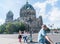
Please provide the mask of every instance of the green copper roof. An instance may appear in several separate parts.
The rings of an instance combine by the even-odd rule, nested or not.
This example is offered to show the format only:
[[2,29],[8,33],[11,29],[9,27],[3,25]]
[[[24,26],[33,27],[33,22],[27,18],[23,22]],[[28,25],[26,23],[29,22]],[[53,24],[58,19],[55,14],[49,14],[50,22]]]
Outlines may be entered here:
[[25,9],[29,9],[34,10],[33,6],[31,5],[27,2],[26,3],[21,9],[21,10]]

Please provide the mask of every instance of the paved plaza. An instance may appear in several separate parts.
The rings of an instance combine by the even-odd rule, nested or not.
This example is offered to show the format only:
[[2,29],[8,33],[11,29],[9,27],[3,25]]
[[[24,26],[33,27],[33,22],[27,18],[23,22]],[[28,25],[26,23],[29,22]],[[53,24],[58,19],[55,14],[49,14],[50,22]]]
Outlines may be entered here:
[[[18,40],[18,34],[0,34],[0,42],[1,44],[20,44]],[[49,37],[53,40],[54,43],[56,43],[56,42],[60,42],[60,33],[57,34],[54,33],[54,34],[51,34],[51,33],[48,34]],[[37,42],[37,36],[38,36],[37,34],[33,34],[33,41]],[[27,44],[27,43],[24,43],[22,42],[22,44]],[[22,41],[23,41],[23,40]]]

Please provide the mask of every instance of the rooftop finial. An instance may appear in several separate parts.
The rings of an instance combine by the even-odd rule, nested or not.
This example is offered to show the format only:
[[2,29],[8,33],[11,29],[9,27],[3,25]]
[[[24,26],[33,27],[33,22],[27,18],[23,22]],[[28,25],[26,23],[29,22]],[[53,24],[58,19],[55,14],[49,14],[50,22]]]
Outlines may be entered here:
[[28,0],[26,2],[28,5]]

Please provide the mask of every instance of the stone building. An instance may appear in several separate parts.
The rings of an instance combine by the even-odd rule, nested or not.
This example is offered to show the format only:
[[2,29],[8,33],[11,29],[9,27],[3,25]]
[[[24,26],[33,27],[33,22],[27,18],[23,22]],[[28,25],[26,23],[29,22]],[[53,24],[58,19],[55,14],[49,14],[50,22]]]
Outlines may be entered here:
[[12,11],[9,11],[6,16],[6,21],[5,19],[6,24],[8,22],[13,22],[13,15]]
[[[20,17],[14,20],[13,22],[15,22],[15,21],[21,21],[24,22],[28,28],[28,24],[31,29],[29,29],[30,30],[32,29],[33,31],[39,31],[41,29],[41,25],[43,24],[43,21],[42,21],[42,16],[39,16],[39,18],[36,18],[36,10],[33,8],[33,6],[30,4],[27,1],[26,4],[20,9],[20,14],[19,14],[20,16],[19,16]],[[12,12],[8,12],[7,16],[6,16],[6,22],[9,22],[13,20],[13,15]],[[8,14],[10,14],[9,16]],[[28,30],[28,29],[27,30]]]

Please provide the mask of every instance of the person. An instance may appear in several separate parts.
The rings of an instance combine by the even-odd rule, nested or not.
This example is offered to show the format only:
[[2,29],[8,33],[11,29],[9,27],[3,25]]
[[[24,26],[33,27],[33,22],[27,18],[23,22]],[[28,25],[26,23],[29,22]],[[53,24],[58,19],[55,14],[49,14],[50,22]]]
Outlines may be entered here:
[[41,44],[46,44],[44,43],[49,44],[53,44],[53,41],[48,37],[46,33],[47,33],[46,30],[47,30],[47,26],[46,25],[42,25],[42,27],[38,34],[38,42]]
[[20,44],[22,41],[21,40],[22,38],[21,31],[19,31],[19,33],[18,37]]
[[24,43],[27,42],[27,32],[24,31],[23,37],[24,41]]

